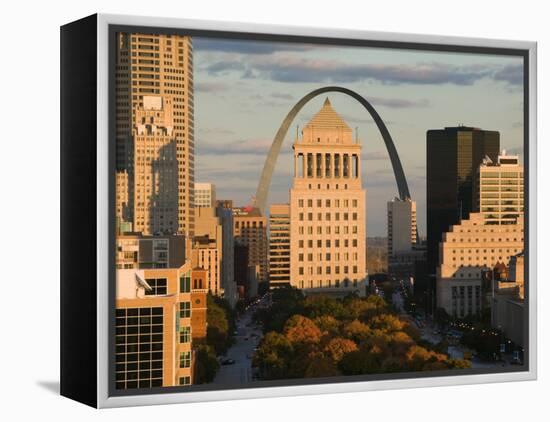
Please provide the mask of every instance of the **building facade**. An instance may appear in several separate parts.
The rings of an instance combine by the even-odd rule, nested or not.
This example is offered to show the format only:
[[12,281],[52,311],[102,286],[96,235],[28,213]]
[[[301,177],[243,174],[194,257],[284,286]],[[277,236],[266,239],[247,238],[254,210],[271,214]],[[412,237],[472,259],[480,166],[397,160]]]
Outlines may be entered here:
[[207,235],[203,236],[196,236],[193,238],[192,251],[192,258],[191,260],[194,267],[205,269],[207,271],[206,284],[206,289],[212,294],[216,296],[222,296],[221,277],[221,263],[222,247],[221,238],[219,241],[215,238],[211,238]]
[[523,167],[520,163],[519,156],[511,155],[507,155],[504,151],[495,162],[487,157],[478,168],[475,189],[475,209],[482,214],[485,220],[486,224],[514,224],[518,217],[524,213],[524,172]]
[[522,252],[511,257],[509,263],[509,276],[507,280],[503,282],[499,282],[496,289],[492,295],[492,305],[491,320],[493,327],[500,329],[504,332],[505,336],[521,347],[526,344],[525,332],[525,324],[526,312],[524,290],[525,285],[524,270],[524,253]]
[[216,215],[218,216],[222,229],[222,256],[221,269],[223,296],[228,302],[231,307],[235,306],[238,299],[237,286],[235,281],[234,262],[234,254],[233,213],[232,209],[226,207],[218,201],[216,201]]
[[483,280],[487,278],[487,274],[492,272],[496,265],[500,263],[508,263],[509,259],[523,250],[524,246],[524,225],[522,215],[518,219],[516,224],[504,225],[487,225],[482,214],[478,213],[471,213],[469,219],[451,227],[449,231],[443,234],[443,239],[440,245],[440,265],[437,271],[436,287],[437,297],[437,306],[446,310],[449,315],[460,318],[480,313],[482,308],[483,288]]
[[289,204],[272,204],[269,209],[269,284],[270,288],[274,288],[290,285],[290,208]]
[[388,272],[390,276],[402,279],[408,279],[414,275],[416,261],[425,259],[425,249],[424,245],[417,245],[416,202],[408,198],[403,200],[395,198],[387,203],[387,244]]
[[116,389],[147,388],[165,386],[188,385],[193,384],[193,358],[191,316],[192,310],[190,281],[191,277],[190,264],[178,269],[127,269],[117,270],[116,307]]
[[138,233],[131,233],[122,235],[116,237],[116,268],[121,269],[178,268],[186,263],[187,240],[185,236],[179,235],[153,236],[145,236]]
[[259,266],[258,278],[258,282],[266,282],[268,279],[268,249],[267,226],[267,221],[266,217],[262,215],[259,209],[252,207],[238,207],[233,208],[234,236],[234,242],[248,247],[248,266]]
[[117,217],[121,222],[132,222],[132,230],[146,235],[184,233],[192,236],[194,229],[194,110],[193,85],[193,52],[191,38],[187,36],[118,33],[116,47],[116,151],[117,189],[123,189],[126,183],[127,193],[118,194]]
[[361,147],[357,139],[354,141],[351,128],[347,124],[336,112],[327,97],[322,108],[303,129],[301,139],[296,138],[293,146],[294,156],[294,175],[292,187],[290,191],[290,279],[291,285],[311,293],[323,292],[336,294],[357,289],[366,277],[366,192],[361,183]]
[[427,135],[427,266],[428,274],[435,274],[436,268],[439,263],[439,246],[443,233],[448,231],[450,226],[458,224],[461,219],[467,219],[469,215],[475,208],[474,189],[477,170],[483,159],[487,157],[496,162],[499,153],[500,143],[500,133],[495,131],[489,131],[471,127],[459,126],[446,128],[439,130],[428,130]]
[[195,207],[200,208],[205,207],[209,208],[216,207],[216,194],[215,185],[211,183],[195,183],[194,188],[194,192]]

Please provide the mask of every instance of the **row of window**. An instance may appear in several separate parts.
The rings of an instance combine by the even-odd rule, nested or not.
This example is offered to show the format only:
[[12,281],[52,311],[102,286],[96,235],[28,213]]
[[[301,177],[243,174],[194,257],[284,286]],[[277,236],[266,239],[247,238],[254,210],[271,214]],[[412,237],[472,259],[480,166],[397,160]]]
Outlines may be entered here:
[[[332,255],[331,253],[324,253],[324,261],[331,261]],[[343,260],[345,261],[349,261],[350,254],[346,252],[342,254]],[[318,253],[316,257],[316,262],[323,261],[323,253]],[[298,253],[298,261],[303,262],[305,257],[304,253]],[[307,256],[307,262],[313,262],[313,253],[309,253]],[[358,253],[352,253],[351,255],[353,261],[357,261],[358,257]],[[340,261],[340,253],[335,253],[334,255],[335,261]]]
[[[333,215],[334,215],[334,221],[340,221],[341,216],[343,221],[349,221],[350,219],[349,213],[346,212],[342,213],[337,212],[333,214],[332,213],[326,212],[324,217],[324,221],[331,221]],[[299,216],[299,221],[305,221],[306,218],[308,222],[309,221],[313,221],[314,213],[310,212],[306,214],[300,211]],[[316,216],[316,221],[323,221],[323,213],[318,212]],[[357,221],[358,217],[358,213],[354,212],[351,216],[351,221]]]
[[[350,230],[350,226],[325,226],[325,234],[330,235],[332,234],[332,231],[334,231],[334,234],[339,235],[340,233],[345,234],[349,234]],[[305,227],[301,225],[298,229],[298,233],[301,235],[304,235],[306,231],[309,236],[314,234],[313,226],[309,226]],[[319,235],[323,234],[323,226],[316,226],[315,233]],[[356,234],[358,233],[358,226],[351,226],[351,233]]]
[[[342,200],[338,199],[332,200],[327,198],[324,202],[326,208],[333,206],[337,208],[342,204],[344,208],[348,208],[351,200],[345,199]],[[306,203],[304,199],[298,199],[298,207],[303,208],[305,203]],[[323,206],[323,200],[319,199],[314,201],[318,208]],[[352,207],[355,208],[358,206],[358,199],[352,199],[351,202]],[[313,207],[314,202],[313,199],[307,199],[307,207]]]
[[[316,269],[316,275],[323,275],[323,267],[319,266]],[[332,268],[331,266],[326,266],[324,274],[329,275],[331,274]],[[343,266],[342,269],[343,269],[342,274],[349,274],[349,266]],[[334,266],[334,274],[340,274],[340,266]],[[298,267],[298,275],[304,275],[304,267]],[[358,271],[358,266],[352,266],[352,273],[357,275]],[[313,275],[314,271],[314,267],[308,267],[308,275]]]
[[[324,247],[329,248],[334,247],[338,248],[342,246],[345,247],[349,247],[350,245],[349,239],[344,239],[342,244],[339,239],[330,240],[332,239],[326,239]],[[358,247],[358,239],[351,239],[351,247]],[[323,243],[320,239],[316,241],[316,247],[319,248],[323,247]],[[307,248],[313,248],[313,240],[307,240]],[[304,248],[305,242],[304,240],[299,240],[298,244],[300,248]]]
[[307,281],[307,283],[302,280],[299,281],[299,285],[301,289],[308,288],[325,288],[338,287],[336,288],[342,287],[346,288],[352,286],[357,289],[358,285],[358,279],[348,280],[346,279],[342,281],[338,279],[333,281],[331,280],[324,280],[326,281],[318,280],[316,283],[312,280]]

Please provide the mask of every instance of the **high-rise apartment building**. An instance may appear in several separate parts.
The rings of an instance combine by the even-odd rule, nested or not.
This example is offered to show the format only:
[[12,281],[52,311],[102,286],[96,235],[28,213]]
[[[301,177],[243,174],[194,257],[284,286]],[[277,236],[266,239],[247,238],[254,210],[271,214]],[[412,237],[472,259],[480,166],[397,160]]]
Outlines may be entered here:
[[268,279],[268,256],[267,221],[266,217],[262,215],[259,209],[252,207],[237,207],[233,208],[234,234],[235,243],[241,244],[248,247],[248,266],[259,266],[258,277],[258,282],[266,282]]
[[362,188],[361,175],[361,147],[357,139],[354,141],[351,128],[347,124],[336,112],[327,97],[322,108],[303,129],[301,139],[297,138],[294,143],[294,174],[293,183],[290,193],[290,249],[291,253],[290,280],[292,285],[310,292],[322,292],[338,294],[358,288],[366,276],[366,191]]
[[193,51],[190,37],[164,34],[160,35],[128,33],[118,33],[116,45],[116,150],[117,188],[122,189],[126,183],[127,194],[116,195],[120,202],[117,206],[117,216],[120,221],[132,223],[132,230],[146,234],[184,233],[192,236],[194,229],[194,125],[193,70]]
[[467,219],[469,215],[475,208],[474,189],[477,170],[483,159],[487,157],[496,162],[498,157],[500,142],[500,133],[495,131],[488,131],[471,127],[459,126],[457,127],[448,127],[438,130],[428,130],[427,135],[427,256],[429,274],[434,274],[439,261],[438,246],[444,232],[448,231],[450,226],[458,224],[461,219]]
[[269,209],[269,282],[270,288],[276,288],[282,286],[290,286],[290,208],[289,204],[272,204]]
[[437,270],[437,306],[445,309],[449,315],[462,318],[468,315],[477,314],[481,311],[482,299],[482,283],[486,273],[492,272],[497,264],[507,264],[511,257],[523,251],[524,245],[524,227],[523,216],[519,216],[515,224],[503,225],[487,225],[482,214],[478,213],[471,213],[469,219],[462,220],[460,224],[454,225],[444,234],[439,250],[441,263]]
[[524,208],[524,171],[517,155],[507,155],[504,151],[503,154],[499,155],[497,161],[493,162],[489,157],[485,158],[478,169],[476,180],[475,188],[475,209],[483,215],[486,224],[514,224],[519,216],[523,214]]
[[194,193],[195,207],[199,208],[206,207],[216,207],[216,194],[215,185],[211,183],[195,183]]

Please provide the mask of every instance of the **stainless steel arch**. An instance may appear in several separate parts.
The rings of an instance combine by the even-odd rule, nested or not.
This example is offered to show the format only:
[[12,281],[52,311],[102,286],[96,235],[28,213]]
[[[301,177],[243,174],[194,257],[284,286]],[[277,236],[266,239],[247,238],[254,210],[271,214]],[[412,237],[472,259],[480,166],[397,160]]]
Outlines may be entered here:
[[281,147],[290,126],[296,116],[305,104],[315,97],[324,93],[331,92],[339,92],[350,96],[362,104],[372,117],[378,128],[382,136],[388,152],[393,169],[397,184],[399,195],[402,200],[410,197],[408,186],[402,166],[396,149],[388,129],[379,115],[372,105],[363,97],[357,93],[347,88],[335,86],[329,86],[314,90],[298,101],[286,116],[275,136],[264,165],[259,183],[257,189],[255,199],[255,204],[264,215],[267,202],[268,194],[274,169]]

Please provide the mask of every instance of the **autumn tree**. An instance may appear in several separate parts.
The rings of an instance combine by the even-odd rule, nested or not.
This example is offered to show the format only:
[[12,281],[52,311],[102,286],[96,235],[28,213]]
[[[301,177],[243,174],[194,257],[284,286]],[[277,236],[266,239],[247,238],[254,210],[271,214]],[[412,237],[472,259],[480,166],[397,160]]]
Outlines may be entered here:
[[367,340],[372,334],[370,327],[366,324],[356,319],[344,325],[342,332],[345,338],[348,338],[354,341],[355,343],[360,344]]
[[289,377],[290,365],[293,360],[293,347],[290,341],[282,334],[274,332],[269,332],[263,339],[258,349],[254,355],[254,364],[258,367],[263,379],[280,379]]
[[293,343],[317,343],[321,340],[322,333],[315,323],[310,319],[301,315],[294,315],[285,324],[283,332],[288,340]]
[[355,342],[351,340],[339,337],[331,339],[325,347],[325,351],[332,360],[337,363],[342,359],[345,354],[358,350],[358,348]]

